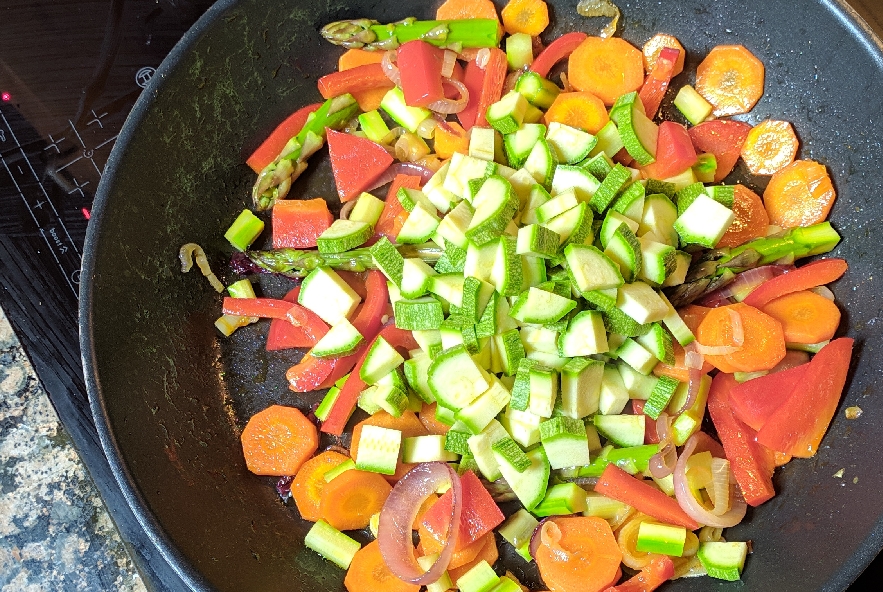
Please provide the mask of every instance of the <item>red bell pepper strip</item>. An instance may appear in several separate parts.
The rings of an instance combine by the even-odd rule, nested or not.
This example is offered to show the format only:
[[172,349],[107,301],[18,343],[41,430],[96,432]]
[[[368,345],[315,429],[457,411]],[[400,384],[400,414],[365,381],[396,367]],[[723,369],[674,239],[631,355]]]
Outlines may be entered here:
[[317,389],[332,371],[334,366],[331,358],[318,358],[306,353],[299,363],[289,368],[286,373],[286,377],[289,382],[289,387],[293,392],[303,393],[312,391]]
[[502,90],[508,71],[508,63],[506,53],[498,48],[491,48],[489,58],[485,68],[485,74],[477,107],[474,125],[481,127],[489,127],[486,116],[488,107],[502,98]]
[[750,124],[733,120],[714,120],[700,123],[689,130],[689,134],[698,153],[710,153],[715,156],[717,165],[714,178],[715,183],[722,181],[733,169],[740,155],[742,147],[749,132],[753,128]]
[[734,386],[730,392],[729,397],[730,406],[736,417],[755,430],[760,430],[772,414],[784,404],[795,390],[800,387],[810,364],[806,363],[795,367],[756,378]]
[[[645,429],[644,444],[658,444],[660,440],[658,435],[657,426],[657,421],[645,415]],[[636,415],[643,415],[645,411],[643,411],[646,401],[638,399],[631,399],[633,410]]]
[[730,402],[730,395],[733,388],[738,384],[732,374],[719,373],[713,380],[708,399],[707,408],[722,444],[734,476],[739,485],[746,503],[752,506],[757,506],[770,499],[776,494],[772,482],[772,475],[775,465],[772,452],[755,440],[756,432],[741,421],[734,415]]
[[[371,347],[368,347],[355,365],[350,376],[342,388],[326,420],[322,424],[320,430],[326,433],[341,435],[356,405],[359,395],[367,386],[365,382],[361,380],[359,372]],[[397,348],[402,347],[409,350],[419,347],[415,341],[411,332],[397,328],[395,325],[387,325],[379,333],[376,339],[382,337],[392,346]]]
[[658,111],[670,83],[680,51],[676,48],[667,47],[662,49],[653,68],[647,77],[639,93],[639,97],[644,107],[646,115],[652,119]]
[[419,190],[422,180],[420,176],[398,174],[393,180],[387,193],[384,209],[375,227],[375,234],[369,242],[371,245],[383,235],[394,242],[407,218],[408,214],[396,196],[400,188],[404,187]]
[[772,278],[761,284],[756,288],[744,299],[744,303],[757,308],[761,308],[776,298],[795,292],[809,289],[832,282],[840,278],[849,267],[844,259],[830,258],[815,261],[807,264],[797,269]]
[[316,238],[332,224],[333,218],[325,200],[321,198],[307,200],[292,199],[276,201],[272,211],[273,248],[303,248],[316,247]]
[[441,72],[444,59],[444,50],[421,40],[413,40],[402,44],[397,51],[397,65],[399,69],[402,88],[406,104],[410,106],[424,107],[444,97]]
[[585,32],[572,32],[563,35],[557,38],[541,52],[531,64],[530,69],[543,77],[547,77],[549,72],[555,64],[569,56],[588,36]]
[[267,138],[252,154],[245,162],[255,173],[259,173],[277,158],[290,139],[296,136],[302,129],[309,115],[321,107],[323,103],[316,103],[306,106],[296,111],[277,126]]
[[[310,337],[306,329],[300,326],[296,326],[287,320],[276,318],[271,321],[267,337],[266,346],[266,351],[275,351],[299,347],[311,347],[315,343]],[[288,292],[282,299],[288,302],[297,303],[297,299],[300,291],[299,285]]]
[[222,306],[222,311],[224,314],[265,318],[281,319],[290,320],[286,313],[294,306],[299,306],[288,301],[280,299],[264,298],[241,298],[225,297]]
[[675,122],[665,121],[660,124],[656,148],[656,161],[642,168],[647,178],[660,179],[666,179],[684,172],[697,163],[697,155],[689,135],[685,127]]
[[594,488],[595,492],[629,505],[642,512],[664,523],[673,525],[682,526],[692,530],[699,528],[699,524],[695,520],[685,513],[676,500],[668,496],[658,489],[630,475],[616,465],[611,463],[606,466]]
[[[462,496],[462,506],[458,538],[455,544],[455,552],[470,545],[502,523],[505,517],[492,497],[472,471],[467,471],[461,476]],[[446,543],[445,536],[450,519],[452,494],[449,489],[423,516],[422,524],[430,534],[440,543]]]
[[318,90],[325,100],[348,93],[355,93],[376,88],[392,88],[394,85],[384,72],[380,63],[371,63],[325,75],[318,79]]
[[365,285],[367,294],[365,300],[352,322],[353,326],[362,334],[363,340],[352,354],[335,359],[334,368],[319,388],[328,388],[349,372],[364,353],[371,341],[376,337],[380,330],[383,316],[388,304],[388,289],[385,276],[379,270],[370,270]]
[[840,338],[832,341],[821,349],[812,359],[801,383],[785,404],[775,411],[757,434],[757,441],[772,450],[797,457],[807,458],[814,455],[834,415],[846,382],[854,340],[850,338]]
[[668,555],[653,555],[649,563],[637,574],[628,580],[616,586],[607,588],[604,592],[652,592],[674,576],[674,564],[672,560]]
[[468,131],[474,126],[486,71],[479,67],[474,59],[466,63],[462,81],[468,90],[469,96],[466,107],[457,114],[457,117],[464,130]]
[[356,198],[367,189],[387,170],[394,160],[392,156],[383,146],[368,139],[328,129],[327,134],[328,147],[330,160],[338,193],[341,201],[346,202]]

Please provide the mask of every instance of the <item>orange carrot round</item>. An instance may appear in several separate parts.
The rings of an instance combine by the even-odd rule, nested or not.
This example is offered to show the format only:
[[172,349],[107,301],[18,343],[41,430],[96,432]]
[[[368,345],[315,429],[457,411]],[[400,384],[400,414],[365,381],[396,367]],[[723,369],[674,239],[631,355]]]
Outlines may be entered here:
[[714,115],[725,116],[749,112],[763,94],[764,80],[764,64],[742,45],[721,45],[712,49],[698,67],[696,75],[696,90],[714,106]]
[[305,461],[316,451],[318,444],[317,428],[297,408],[278,405],[273,405],[252,416],[242,433],[241,438],[246,464],[249,470],[255,474],[278,476],[294,475]]
[[455,582],[476,565],[483,560],[492,565],[496,562],[499,557],[499,553],[494,533],[489,532],[473,543],[474,544],[483,543],[479,551],[472,560],[456,568],[452,568],[448,570],[450,578]]
[[599,592],[614,584],[619,577],[622,553],[607,521],[597,517],[555,517],[549,519],[544,528],[557,528],[561,538],[555,542],[555,536],[550,532],[549,541],[541,543],[537,549],[535,559],[544,583],[553,592],[569,592],[577,590],[588,592]]
[[367,527],[372,515],[380,511],[393,487],[378,473],[351,469],[343,472],[325,485],[320,504],[320,513],[322,518],[339,530],[354,530]]
[[544,121],[547,126],[554,121],[595,134],[609,121],[607,110],[603,101],[590,92],[562,92],[555,99],[544,116]]
[[[448,570],[456,569],[474,561],[477,563],[476,559],[478,555],[483,549],[487,542],[486,535],[460,549],[455,549],[449,564]],[[429,555],[440,553],[445,546],[435,538],[424,525],[420,524],[418,531],[420,542],[418,546],[418,552],[422,555]],[[489,533],[492,537],[494,533]]]
[[447,0],[437,9],[436,16],[436,20],[484,19],[493,19],[498,20],[496,8],[491,0]]
[[325,475],[329,470],[349,459],[345,455],[332,451],[325,451],[305,462],[298,471],[291,485],[291,493],[299,512],[304,519],[315,522],[321,519],[320,504],[326,484]]
[[734,214],[734,220],[716,246],[719,248],[724,247],[735,247],[743,244],[751,240],[765,235],[769,224],[769,217],[761,199],[757,194],[741,184],[736,184],[734,192],[734,201],[732,210]]
[[469,135],[458,122],[450,121],[437,126],[434,133],[434,149],[437,156],[442,159],[447,159],[452,157],[455,152],[459,152],[463,154],[468,154],[469,139]]
[[[696,335],[698,342],[705,346],[727,346],[738,347],[736,351],[722,355],[704,355],[705,359],[723,372],[751,372],[771,369],[785,357],[785,339],[781,323],[758,309],[742,303],[719,307],[711,310],[699,326]],[[740,346],[735,340],[735,320],[732,313],[736,313],[742,326],[743,340]]]
[[[404,438],[429,435],[423,424],[412,411],[405,411],[397,418],[384,411],[379,411],[356,425],[353,430],[350,449],[353,457],[356,458],[361,433],[363,426],[370,425],[399,430]],[[400,459],[397,464],[395,474],[383,476],[389,481],[395,483],[416,465],[412,463],[403,463]]]
[[663,33],[657,33],[646,42],[642,49],[644,68],[647,73],[652,72],[660,52],[666,47],[680,50],[672,73],[672,77],[676,76],[682,72],[684,64],[686,53],[684,48],[677,38],[671,35]]
[[[689,382],[690,370],[686,364],[686,354],[684,348],[677,343],[673,343],[674,363],[670,365],[659,361],[654,367],[652,371],[655,376],[667,376],[682,382]],[[713,370],[713,366],[707,361],[704,361],[701,371],[704,375]]]
[[774,299],[763,307],[762,311],[782,323],[786,343],[814,344],[832,339],[839,325],[841,316],[840,311],[834,302],[814,292],[808,290],[791,293]]
[[590,92],[602,100],[605,105],[611,106],[619,96],[639,89],[644,81],[643,53],[621,38],[590,37],[585,39],[568,58],[568,78],[571,85],[577,90]]
[[798,149],[798,140],[790,123],[785,121],[771,120],[765,120],[750,130],[741,149],[741,156],[753,174],[762,175],[771,175],[793,162]]
[[834,188],[825,166],[810,160],[796,160],[773,175],[763,195],[764,204],[770,219],[770,223],[785,228],[808,226],[821,222],[826,219],[836,197]]
[[381,553],[378,542],[375,540],[357,551],[346,574],[344,581],[345,588],[349,592],[419,592],[420,587],[406,582],[400,579],[389,570]]
[[549,23],[548,7],[544,0],[510,0],[502,10],[501,15],[504,28],[507,34],[524,33],[536,37],[545,30]]

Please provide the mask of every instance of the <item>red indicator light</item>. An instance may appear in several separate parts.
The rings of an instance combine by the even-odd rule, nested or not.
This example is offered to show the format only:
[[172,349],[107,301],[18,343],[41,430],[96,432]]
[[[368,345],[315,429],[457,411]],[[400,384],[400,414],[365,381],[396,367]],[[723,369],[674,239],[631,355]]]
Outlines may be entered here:
[[80,209],[83,215],[86,220],[90,220],[91,216],[91,214],[90,210],[84,207],[84,208]]
[[3,102],[7,102],[11,101],[11,94],[8,92],[2,92],[2,94],[0,94],[0,99],[1,97]]

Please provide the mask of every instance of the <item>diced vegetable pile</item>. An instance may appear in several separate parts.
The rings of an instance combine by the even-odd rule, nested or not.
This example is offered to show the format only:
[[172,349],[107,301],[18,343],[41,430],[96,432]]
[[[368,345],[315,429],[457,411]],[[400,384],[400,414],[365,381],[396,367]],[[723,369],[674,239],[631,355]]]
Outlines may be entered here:
[[[848,270],[844,260],[827,258],[795,267],[796,260],[831,251],[841,238],[826,220],[836,195],[824,164],[795,158],[799,143],[789,122],[768,120],[754,126],[725,117],[749,112],[763,95],[764,65],[744,45],[715,46],[697,67],[695,87],[678,82],[686,51],[674,36],[658,33],[640,50],[621,38],[568,33],[543,46],[538,37],[550,22],[544,0],[509,0],[500,20],[490,0],[446,0],[434,21],[407,20],[390,26],[364,21],[332,23],[322,30],[328,40],[351,48],[340,56],[340,71],[323,76],[317,85],[326,102],[302,108],[289,117],[247,161],[258,175],[253,194],[255,211],[272,210],[272,251],[250,251],[267,218],[245,209],[226,234],[245,268],[301,278],[284,298],[257,298],[248,277],[231,285],[217,327],[226,335],[261,318],[271,319],[266,349],[310,348],[287,374],[290,389],[303,393],[328,389],[313,408],[319,428],[295,407],[273,406],[252,417],[241,436],[247,465],[253,473],[291,477],[291,493],[302,518],[315,522],[305,544],[344,570],[346,590],[514,591],[527,589],[499,565],[495,531],[527,562],[535,561],[545,587],[555,592],[654,589],[671,578],[702,575],[737,581],[745,563],[749,543],[725,541],[721,529],[740,523],[747,509],[773,498],[774,467],[815,454],[838,405],[851,359],[852,339],[835,337],[841,314],[826,286]],[[324,199],[298,194],[295,180],[326,142],[343,212],[336,220]],[[722,184],[741,157],[751,174],[771,176],[762,198],[746,186]],[[318,452],[319,432],[349,436],[350,447]],[[367,529],[378,539],[363,547],[343,531]],[[670,121],[658,113],[665,95],[675,99]],[[702,432],[707,412],[715,432]],[[388,184],[384,200],[371,192]]]

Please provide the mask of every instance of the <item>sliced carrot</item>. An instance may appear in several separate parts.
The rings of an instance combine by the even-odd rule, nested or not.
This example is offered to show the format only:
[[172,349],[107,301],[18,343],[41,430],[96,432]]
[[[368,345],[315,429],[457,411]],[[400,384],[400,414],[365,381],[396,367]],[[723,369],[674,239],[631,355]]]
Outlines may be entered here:
[[[682,382],[688,382],[690,372],[686,365],[685,354],[684,348],[675,342],[673,345],[675,363],[670,365],[662,362],[658,362],[652,371],[655,376],[667,376]],[[708,361],[704,361],[701,371],[705,375],[714,368]]]
[[367,527],[373,514],[380,512],[392,489],[391,485],[379,473],[351,469],[342,473],[326,484],[320,502],[320,516],[337,530],[354,530]]
[[545,114],[544,119],[546,125],[554,121],[578,128],[595,135],[609,120],[607,110],[603,101],[590,92],[562,92],[555,99]]
[[639,89],[644,81],[643,57],[640,51],[623,39],[614,37],[606,38],[589,36],[585,39],[570,56],[568,64],[568,80],[576,90],[590,92],[602,100],[606,105],[611,106],[619,96]]
[[695,335],[699,326],[704,318],[713,309],[695,304],[691,304],[681,308],[678,312],[682,319],[694,335]]
[[741,184],[736,184],[734,192],[734,200],[732,209],[735,219],[715,247],[735,247],[743,244],[751,240],[765,235],[769,224],[769,217],[761,199],[757,194]]
[[386,75],[379,63],[369,63],[346,70],[330,73],[318,79],[318,89],[324,98],[332,98],[347,93],[351,93],[380,88],[391,89],[394,85]]
[[408,212],[403,207],[396,196],[399,189],[403,187],[414,189],[419,189],[421,182],[421,176],[399,174],[395,177],[388,190],[383,211],[375,227],[375,240],[381,236],[385,236],[394,242],[408,216]]
[[609,524],[599,517],[582,517],[555,517],[547,519],[560,531],[560,540],[554,542],[554,548],[546,542],[541,543],[536,550],[535,559],[543,581],[552,592],[569,592],[578,590],[588,592],[599,592],[615,584],[620,575],[621,552]]
[[492,19],[499,20],[496,8],[491,0],[447,0],[437,9],[436,16],[436,20],[482,19]]
[[430,435],[446,435],[450,428],[451,427],[443,423],[436,418],[437,403],[427,404],[424,403],[421,410],[418,415],[420,420]]
[[338,60],[338,70],[343,71],[367,64],[378,63],[382,61],[383,55],[383,51],[369,51],[354,48],[348,50],[341,55]]
[[773,120],[764,120],[749,131],[741,151],[741,156],[753,174],[762,175],[772,175],[794,161],[798,148],[798,140],[790,123],[785,121]]
[[344,579],[345,588],[349,592],[418,592],[421,587],[406,582],[400,579],[389,570],[381,553],[379,543],[375,540],[356,552]]
[[469,135],[458,122],[450,121],[436,127],[434,135],[434,149],[437,156],[442,159],[447,159],[452,157],[454,153],[459,152],[463,154],[468,154],[469,139]]
[[[350,449],[354,458],[356,459],[361,432],[364,425],[370,425],[399,430],[404,438],[428,435],[426,428],[412,411],[405,411],[397,418],[384,411],[379,411],[356,425],[353,430]],[[412,463],[404,463],[399,459],[394,475],[383,475],[389,482],[396,482],[416,465]]]
[[[704,355],[705,359],[723,372],[751,372],[771,369],[785,357],[785,339],[781,323],[758,309],[742,303],[712,309],[699,326],[696,336],[699,342],[706,346],[731,346],[738,347],[737,351],[723,355]],[[732,313],[737,314],[742,326],[743,340],[741,345],[734,342],[734,327],[735,320]]]
[[810,160],[796,160],[773,175],[763,195],[764,204],[770,219],[770,223],[785,228],[808,226],[821,222],[826,219],[836,197],[834,188],[825,166]]
[[807,290],[795,292],[776,298],[763,307],[762,311],[782,323],[786,343],[812,344],[818,343],[832,339],[839,325],[841,316],[840,311],[834,302],[811,291]]
[[255,474],[279,476],[295,475],[300,467],[316,451],[318,444],[318,436],[316,426],[296,408],[278,405],[273,405],[252,416],[242,433],[241,438],[246,464],[249,470]]
[[665,48],[679,49],[679,54],[672,72],[672,77],[676,76],[682,72],[686,55],[685,49],[676,37],[663,33],[657,33],[646,42],[642,49],[644,68],[647,73],[652,71],[660,53]]
[[328,207],[326,199],[321,198],[312,199],[289,199],[276,201],[272,211],[273,248],[293,248],[297,249],[315,247],[318,236],[330,227],[334,219]]
[[[487,542],[487,534],[472,543],[460,549],[455,549],[448,567],[449,570],[456,569],[474,561],[478,555],[483,549]],[[418,552],[422,555],[429,555],[440,553],[445,546],[440,542],[421,524],[418,529],[419,539]],[[492,537],[494,533],[489,533]]]
[[714,106],[714,116],[725,116],[746,113],[750,111],[763,94],[765,72],[763,63],[742,45],[720,45],[713,48],[697,68],[695,89]]
[[474,559],[456,568],[449,569],[448,572],[453,582],[455,582],[476,565],[483,560],[492,566],[496,562],[499,557],[499,553],[494,533],[490,531],[475,543],[485,542]]
[[350,458],[335,451],[326,451],[317,455],[303,464],[298,471],[291,485],[291,493],[299,512],[304,519],[315,522],[321,518],[320,505],[324,489],[327,483],[324,477],[329,470]]
[[510,0],[502,10],[501,15],[504,29],[508,34],[523,33],[536,37],[541,34],[549,24],[548,5],[542,0]]

